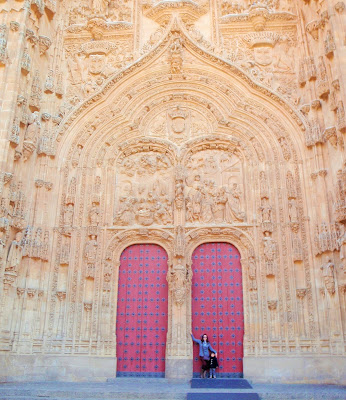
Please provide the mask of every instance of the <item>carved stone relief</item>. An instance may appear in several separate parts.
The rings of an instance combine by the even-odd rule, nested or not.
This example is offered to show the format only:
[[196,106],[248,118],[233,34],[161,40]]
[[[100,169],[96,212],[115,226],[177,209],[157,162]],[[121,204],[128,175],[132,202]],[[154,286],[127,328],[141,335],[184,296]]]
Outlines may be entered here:
[[186,221],[192,223],[230,223],[243,222],[246,217],[244,206],[244,182],[242,162],[236,154],[223,151],[212,150],[198,152],[190,156],[186,166],[188,173],[186,192]]

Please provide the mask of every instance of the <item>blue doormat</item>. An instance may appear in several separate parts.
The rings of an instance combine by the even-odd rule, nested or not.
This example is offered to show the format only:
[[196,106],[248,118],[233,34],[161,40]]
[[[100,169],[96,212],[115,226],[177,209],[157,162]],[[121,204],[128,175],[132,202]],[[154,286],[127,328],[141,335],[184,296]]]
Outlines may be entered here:
[[260,397],[255,393],[188,393],[187,398],[187,400],[260,400]]
[[217,378],[215,379],[211,378],[205,379],[197,378],[191,380],[191,388],[206,388],[229,389],[252,389],[252,387],[246,379],[231,379]]

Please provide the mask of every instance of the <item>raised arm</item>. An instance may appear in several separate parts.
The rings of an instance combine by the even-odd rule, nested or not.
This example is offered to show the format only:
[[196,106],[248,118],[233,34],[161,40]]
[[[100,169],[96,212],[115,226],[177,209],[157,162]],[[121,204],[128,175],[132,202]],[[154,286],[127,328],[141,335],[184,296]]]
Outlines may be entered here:
[[195,338],[192,332],[192,330],[190,333],[193,341],[199,344],[202,342],[200,340]]

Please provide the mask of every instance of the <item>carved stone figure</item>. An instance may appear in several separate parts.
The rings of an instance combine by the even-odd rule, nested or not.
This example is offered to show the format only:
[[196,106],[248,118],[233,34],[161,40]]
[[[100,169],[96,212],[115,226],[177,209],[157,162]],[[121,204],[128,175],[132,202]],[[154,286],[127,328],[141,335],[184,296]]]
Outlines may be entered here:
[[182,69],[183,60],[182,56],[183,50],[182,43],[182,39],[178,36],[174,38],[173,42],[170,47],[170,53],[171,73],[174,74],[181,73]]
[[40,136],[41,124],[38,111],[34,111],[29,118],[28,126],[24,137],[23,148],[23,152],[25,159],[28,159],[29,157],[36,147],[38,137]]
[[[230,209],[228,214],[232,214],[236,217],[235,218],[241,221],[245,221],[245,214],[241,209],[241,199],[242,193],[237,183],[234,183],[231,190],[228,203]],[[229,220],[232,220],[234,218],[229,217]]]
[[267,276],[274,275],[275,277],[277,268],[276,263],[276,254],[277,250],[275,241],[271,238],[269,232],[265,232],[265,237],[263,238],[264,250],[264,255],[266,267],[266,274]]
[[190,282],[189,274],[186,268],[182,265],[177,265],[173,267],[173,269],[167,276],[167,280],[171,289],[173,293],[175,303],[180,307],[186,301],[187,289]]
[[96,14],[103,15],[107,14],[108,9],[110,2],[110,0],[93,0],[92,6],[93,4],[93,10],[95,13]]
[[84,255],[88,263],[95,263],[97,256],[97,252],[98,244],[96,239],[97,239],[96,235],[91,235],[90,239],[87,242],[85,246],[85,250]]
[[262,214],[262,221],[263,223],[267,222],[271,222],[272,220],[271,218],[272,208],[267,201],[261,208]]
[[93,202],[91,207],[89,211],[89,219],[90,223],[92,226],[96,226],[99,225],[100,219],[100,207],[96,204],[98,203]]
[[346,273],[346,231],[345,226],[344,224],[340,224],[340,236],[338,240],[339,252],[340,259],[341,263],[341,267],[343,268],[345,275]]
[[298,222],[298,212],[296,202],[297,201],[293,198],[291,198],[288,203],[288,207],[289,215],[290,222],[294,223]]
[[254,257],[252,255],[248,260],[248,267],[249,285],[250,285],[249,289],[252,290],[257,290],[257,285],[256,266],[256,262]]
[[12,272],[16,274],[17,274],[19,265],[20,265],[23,255],[23,246],[22,239],[23,235],[22,232],[17,232],[15,238],[12,242],[9,249],[6,261],[6,265],[5,270],[7,272]]
[[66,204],[64,208],[63,220],[64,226],[72,226],[73,222],[74,208],[73,204]]
[[331,258],[326,259],[326,263],[321,266],[322,277],[324,284],[325,287],[329,294],[331,294],[331,295],[335,293],[335,287],[334,268],[334,264],[331,259]]

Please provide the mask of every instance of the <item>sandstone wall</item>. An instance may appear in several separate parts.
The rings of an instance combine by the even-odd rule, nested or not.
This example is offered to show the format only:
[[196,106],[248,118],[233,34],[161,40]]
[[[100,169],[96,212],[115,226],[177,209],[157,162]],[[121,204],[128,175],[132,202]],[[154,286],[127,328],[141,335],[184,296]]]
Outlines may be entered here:
[[245,0],[173,0],[169,1],[131,0],[0,0],[0,197],[0,339],[1,379],[102,379],[115,375],[117,276],[121,252],[132,243],[157,243],[166,249],[169,257],[169,331],[167,339],[167,376],[174,376],[177,359],[190,370],[192,350],[189,334],[191,323],[191,254],[198,244],[213,241],[233,243],[242,255],[245,317],[244,376],[259,380],[342,382],[345,378],[342,360],[345,351],[346,189],[345,138],[345,2],[332,0],[265,0],[255,3]]

